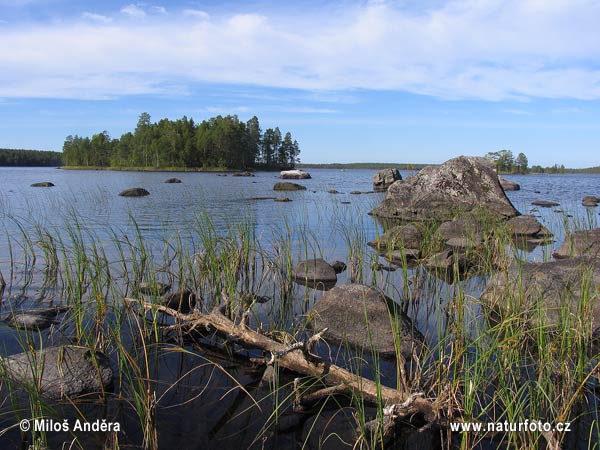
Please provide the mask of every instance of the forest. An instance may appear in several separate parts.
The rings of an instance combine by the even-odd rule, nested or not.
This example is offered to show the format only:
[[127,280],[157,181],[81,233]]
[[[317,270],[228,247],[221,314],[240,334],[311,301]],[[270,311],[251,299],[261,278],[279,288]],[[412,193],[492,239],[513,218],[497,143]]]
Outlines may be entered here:
[[32,150],[16,149],[0,149],[0,166],[8,166],[12,167],[21,166],[29,167],[42,166],[62,166],[62,157],[61,152]]
[[212,169],[216,168],[229,169],[279,169],[293,167],[299,160],[300,149],[297,141],[293,140],[290,131],[283,135],[278,127],[266,129],[263,133],[256,115],[246,122],[240,121],[236,115],[218,116],[205,120],[198,124],[185,116],[177,120],[162,119],[153,124],[149,113],[142,113],[133,132],[127,132],[117,139],[113,139],[106,130],[91,137],[67,136],[63,146],[63,162],[65,166],[76,167],[189,168]]

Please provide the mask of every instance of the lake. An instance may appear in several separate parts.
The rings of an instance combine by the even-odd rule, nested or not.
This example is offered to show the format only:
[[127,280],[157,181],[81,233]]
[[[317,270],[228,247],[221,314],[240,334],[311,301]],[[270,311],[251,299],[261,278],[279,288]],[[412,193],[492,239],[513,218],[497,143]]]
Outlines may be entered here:
[[[487,276],[475,276],[455,284],[437,280],[432,286],[419,267],[408,267],[390,273],[371,270],[374,262],[385,262],[365,243],[383,233],[381,225],[367,213],[385,197],[380,193],[349,194],[353,191],[369,192],[372,188],[372,170],[308,169],[313,179],[296,181],[308,189],[294,192],[273,192],[277,173],[257,172],[254,177],[235,177],[219,173],[167,172],[74,171],[51,168],[0,168],[0,225],[0,270],[7,283],[0,309],[3,317],[15,309],[50,305],[66,292],[44,283],[44,271],[52,257],[39,242],[62,242],[68,249],[59,258],[70,259],[77,244],[94,247],[93,256],[102,253],[115,284],[108,287],[93,287],[95,275],[86,273],[85,299],[97,289],[109,304],[106,328],[120,321],[121,297],[133,293],[127,270],[145,266],[161,280],[176,283],[185,263],[176,261],[179,248],[191,255],[207,251],[203,232],[224,238],[242,228],[253,235],[261,254],[254,278],[246,282],[256,293],[270,297],[273,301],[255,305],[253,323],[303,334],[297,324],[324,292],[293,284],[288,290],[290,298],[280,295],[280,281],[269,271],[274,262],[321,257],[328,261],[355,261],[359,267],[352,277],[366,284],[375,284],[397,301],[412,300],[407,312],[430,345],[443,355],[448,328],[446,306],[459,290],[471,303],[464,319],[473,331],[485,326],[476,299],[487,281]],[[294,376],[286,372],[266,383],[254,365],[221,357],[215,349],[188,342],[183,351],[167,351],[161,344],[150,347],[146,369],[156,393],[155,422],[161,447],[200,448],[352,448],[354,430],[347,425],[356,411],[346,404],[321,409],[300,417],[282,409],[281,416],[272,416],[274,405],[284,404],[290,388],[273,389],[273,385],[289,386]],[[544,261],[564,239],[565,229],[596,228],[599,210],[581,206],[584,195],[600,195],[600,174],[564,174],[560,175],[505,175],[506,179],[520,183],[521,190],[506,193],[521,214],[533,213],[554,235],[554,243],[529,250],[515,250],[520,257],[533,261]],[[121,446],[143,447],[146,437],[132,396],[134,379],[116,384],[114,395],[104,402],[80,406],[85,413],[94,417],[118,419],[128,431],[117,438]],[[1,355],[20,353],[28,339],[36,346],[76,341],[77,327],[61,325],[29,335],[1,323],[0,328]],[[397,369],[395,362],[377,361],[378,370],[369,354],[358,363],[334,345],[328,351],[341,366],[359,365],[365,377],[381,376],[383,384],[394,385]],[[0,404],[0,431],[15,424],[15,416],[29,415],[26,397],[13,399],[21,410],[6,402]],[[77,436],[77,444],[86,448],[102,448],[116,438],[100,433]],[[0,448],[20,447],[22,435],[15,429],[0,433]],[[151,195],[139,198],[120,197],[118,192],[131,187],[144,187]],[[119,352],[110,346],[110,332],[101,335],[114,367],[120,365]],[[143,247],[150,262],[123,256],[122,250]],[[69,405],[52,405],[56,416],[77,414]],[[556,201],[559,207],[543,208],[530,205],[537,199]],[[46,437],[51,445],[58,445],[67,439],[61,434]],[[133,346],[137,339],[129,321],[127,343]],[[338,284],[350,283],[350,269],[338,276]],[[48,180],[56,186],[43,189],[30,184]],[[284,196],[290,203],[257,198]],[[164,183],[170,177],[180,178],[181,184]],[[587,429],[597,433],[596,425],[589,424]],[[203,291],[208,297],[214,285]],[[93,327],[92,319],[81,323]],[[402,170],[404,179],[412,173]],[[334,188],[339,194],[327,193]]]

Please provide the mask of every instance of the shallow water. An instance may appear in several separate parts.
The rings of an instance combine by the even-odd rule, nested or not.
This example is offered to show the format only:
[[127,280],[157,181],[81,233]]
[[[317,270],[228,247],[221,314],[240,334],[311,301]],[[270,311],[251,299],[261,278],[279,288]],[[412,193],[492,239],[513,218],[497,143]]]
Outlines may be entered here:
[[[23,229],[28,232],[40,226],[59,237],[77,220],[79,226],[106,246],[109,260],[119,260],[113,244],[115,237],[133,238],[138,231],[131,225],[134,220],[146,243],[159,253],[169,237],[177,234],[191,244],[208,217],[218,233],[224,234],[242,223],[251,227],[266,250],[290,229],[293,260],[322,256],[327,260],[349,261],[349,244],[355,240],[363,243],[376,237],[382,227],[367,214],[385,194],[351,195],[350,191],[371,191],[373,170],[348,170],[310,169],[313,179],[294,181],[307,186],[307,191],[275,192],[271,189],[278,180],[274,172],[257,172],[255,177],[225,177],[215,173],[76,171],[42,168],[0,168],[0,224],[4,236],[0,241],[0,270],[8,279],[10,261],[18,252]],[[161,447],[204,448],[266,448],[293,447],[306,441],[308,448],[339,448],[352,441],[352,432],[336,423],[347,423],[346,412],[324,412],[300,420],[296,415],[283,415],[279,420],[291,422],[272,427],[268,432],[260,432],[270,415],[268,405],[259,411],[222,370],[202,358],[156,348],[151,366],[159,403],[157,414]],[[521,185],[521,191],[506,192],[519,211],[536,215],[555,235],[555,243],[520,254],[529,260],[544,260],[563,241],[565,227],[591,228],[596,226],[599,210],[580,206],[584,195],[600,195],[600,175],[549,175],[505,176]],[[412,283],[405,283],[403,271],[374,273],[366,269],[364,282],[378,284],[396,301],[418,296],[407,311],[429,344],[434,345],[445,333],[439,310],[457,287],[440,282],[432,289],[414,284],[420,269],[412,268],[406,274]],[[295,285],[292,302],[284,309],[277,301],[256,306],[257,320],[267,322],[286,309],[285,317],[277,317],[277,323],[291,328],[324,293]],[[11,309],[35,305],[42,289],[37,278],[23,291],[24,275],[16,272],[0,306],[2,315]],[[218,362],[256,398],[266,398],[265,403],[276,403],[268,387],[258,385],[263,372],[224,360]],[[124,402],[114,399],[106,404],[104,414],[128,424],[130,430],[121,443],[139,445],[141,433],[137,419]],[[0,344],[3,356],[22,351],[22,334],[0,323]],[[471,297],[477,298],[486,281],[485,277],[473,277],[460,285]],[[118,192],[131,187],[144,187],[152,195],[140,198],[119,197]],[[393,363],[383,362],[381,375],[385,384],[394,385],[396,368]],[[33,336],[34,345],[54,339],[64,342],[68,337],[46,332]],[[312,426],[343,434],[323,442],[317,432],[311,434]],[[531,202],[538,199],[557,201],[561,206],[552,208],[532,207]],[[15,424],[5,404],[0,429]],[[292,202],[280,203],[252,198],[289,196]],[[86,449],[104,445],[103,438],[83,440]],[[468,321],[480,321],[482,316],[475,301]],[[19,443],[17,432],[0,437],[0,442]],[[41,181],[51,181],[56,187],[36,188],[29,185]],[[182,184],[165,184],[165,180],[172,177],[181,178]],[[274,290],[268,282],[262,284],[263,293],[270,294]],[[338,284],[350,282],[347,270],[339,278]],[[369,376],[369,358],[365,356],[364,374]],[[328,194],[327,189],[337,189],[341,194]],[[370,258],[377,258],[369,248],[366,252]],[[179,380],[175,389],[168,389],[171,384]]]

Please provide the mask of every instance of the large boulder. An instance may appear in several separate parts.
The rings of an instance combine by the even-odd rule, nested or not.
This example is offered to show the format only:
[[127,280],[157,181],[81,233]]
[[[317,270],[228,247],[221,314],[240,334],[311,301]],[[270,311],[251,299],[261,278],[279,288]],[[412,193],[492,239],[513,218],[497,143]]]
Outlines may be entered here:
[[77,397],[86,394],[98,394],[103,392],[111,385],[113,373],[108,358],[100,352],[92,352],[88,348],[66,345],[57,347],[49,347],[33,352],[25,352],[2,359],[2,365],[7,376],[17,383],[37,386],[42,396],[52,399],[59,399],[67,397]]
[[150,195],[150,194],[146,189],[142,188],[130,188],[123,191],[119,194],[119,196],[128,197],[140,197]]
[[[585,313],[592,320],[594,328],[599,325],[600,315],[600,303],[598,299],[600,284],[600,260],[592,260],[588,258],[573,258],[565,260],[540,263],[526,263],[519,267],[515,264],[506,271],[493,275],[481,296],[482,303],[491,313],[493,319],[501,320],[508,317],[518,317],[528,321],[534,327],[541,325],[557,327],[568,320],[572,325],[584,318],[583,310],[590,311]],[[590,306],[583,306],[584,300]]]
[[279,177],[279,178],[284,179],[310,179],[311,175],[307,172],[301,170],[295,169],[297,170],[291,170],[281,171]]
[[373,190],[376,192],[385,192],[393,183],[402,179],[401,175],[397,169],[388,168],[378,171],[373,177]]
[[291,191],[306,190],[306,187],[299,184],[288,182],[278,182],[274,185],[273,189],[277,191]]
[[566,238],[559,248],[553,253],[554,258],[561,259],[572,257],[585,256],[597,257],[600,256],[600,228],[595,229],[575,232]]
[[326,328],[325,338],[341,345],[349,344],[354,347],[368,351],[373,350],[386,357],[394,357],[396,353],[396,344],[399,344],[399,350],[404,357],[409,358],[413,356],[413,351],[420,355],[423,345],[423,336],[413,325],[409,317],[405,315],[393,301],[375,288],[358,284],[351,284],[336,287],[326,293],[321,300],[317,302],[309,312],[309,324],[316,332]]
[[450,160],[439,166],[429,166],[400,183],[394,183],[389,189],[383,202],[370,213],[383,218],[399,219],[413,221],[433,219],[442,220],[450,220],[461,213],[482,210],[500,218],[510,218],[519,214],[505,194],[492,165],[484,158],[461,156]]
[[321,289],[329,289],[334,286],[337,281],[337,276],[335,268],[321,258],[313,259],[300,261],[292,270],[292,278],[297,282],[311,287],[315,287]]
[[499,176],[499,180],[502,187],[505,191],[515,191],[520,190],[520,186],[518,183],[511,181],[505,179]]

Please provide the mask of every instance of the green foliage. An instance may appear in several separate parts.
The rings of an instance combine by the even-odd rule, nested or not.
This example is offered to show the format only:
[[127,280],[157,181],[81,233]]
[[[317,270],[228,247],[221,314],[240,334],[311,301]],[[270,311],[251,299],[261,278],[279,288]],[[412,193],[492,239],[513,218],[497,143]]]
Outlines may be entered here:
[[498,173],[519,173],[524,174],[529,172],[528,163],[528,159],[524,153],[519,153],[516,158],[515,158],[510,150],[505,149],[495,152],[490,152],[485,155],[485,157],[491,160],[495,165]]
[[0,166],[60,166],[62,163],[62,156],[60,152],[31,150],[11,149],[0,149]]
[[254,117],[244,124],[236,115],[219,116],[206,120],[197,125],[185,116],[178,120],[163,119],[156,123],[152,123],[149,113],[141,113],[135,131],[123,134],[120,139],[112,139],[106,130],[91,137],[68,136],[63,146],[64,165],[72,167],[100,167],[121,168],[126,167],[179,168],[209,168],[218,167],[234,169],[251,168],[284,168],[293,167],[298,160],[300,149],[297,141],[293,140],[291,135],[288,131],[283,139],[279,128],[269,129],[262,133],[258,118]]

